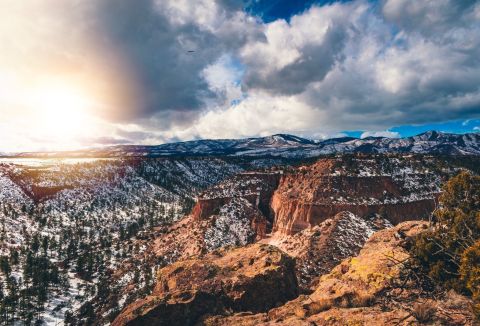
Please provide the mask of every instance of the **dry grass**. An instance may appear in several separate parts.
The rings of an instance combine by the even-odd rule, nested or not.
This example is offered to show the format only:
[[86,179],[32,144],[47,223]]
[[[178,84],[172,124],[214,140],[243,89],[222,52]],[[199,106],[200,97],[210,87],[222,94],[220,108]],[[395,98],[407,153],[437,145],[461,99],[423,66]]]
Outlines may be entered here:
[[449,290],[446,294],[443,303],[444,306],[450,309],[467,309],[469,305],[469,303],[465,298],[464,296],[460,295],[453,290]]
[[422,323],[426,323],[431,322],[436,312],[436,308],[434,304],[430,302],[426,302],[424,303],[415,303],[413,306],[412,316],[415,317],[418,322]]
[[352,301],[352,306],[355,307],[366,307],[371,306],[375,298],[374,295],[373,295],[369,293],[358,293],[358,291]]
[[331,299],[321,299],[316,301],[315,301],[307,305],[308,314],[311,315],[317,314],[324,311],[328,310],[333,307],[334,303]]

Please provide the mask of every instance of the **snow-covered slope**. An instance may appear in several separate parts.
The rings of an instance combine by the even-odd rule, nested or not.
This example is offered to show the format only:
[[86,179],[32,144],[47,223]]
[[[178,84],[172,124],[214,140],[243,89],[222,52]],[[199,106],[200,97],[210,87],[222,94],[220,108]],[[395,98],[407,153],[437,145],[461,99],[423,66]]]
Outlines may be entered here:
[[[112,286],[111,272],[117,270],[130,256],[143,254],[144,247],[131,245],[131,240],[144,231],[162,227],[176,221],[190,211],[196,196],[206,188],[247,169],[256,169],[272,164],[272,160],[257,160],[246,162],[236,159],[202,158],[170,158],[166,159],[104,160],[70,160],[12,159],[0,161],[0,267],[0,324],[12,324],[24,320],[34,323],[38,320],[53,325],[60,324],[77,310],[85,313],[88,320],[89,300],[96,295],[102,298],[113,294],[114,288],[130,281],[129,277],[139,281],[136,290],[142,291],[150,285],[154,271],[150,269],[143,269],[136,274],[132,273]],[[220,223],[212,234],[220,234],[221,227]],[[122,298],[115,298],[115,302],[122,305]],[[106,312],[106,318],[112,312]]]

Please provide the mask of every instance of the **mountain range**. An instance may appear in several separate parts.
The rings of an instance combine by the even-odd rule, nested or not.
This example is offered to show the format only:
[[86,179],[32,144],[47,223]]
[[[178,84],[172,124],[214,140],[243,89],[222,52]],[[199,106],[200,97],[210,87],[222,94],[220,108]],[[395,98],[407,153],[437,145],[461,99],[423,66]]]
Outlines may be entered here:
[[29,152],[13,154],[18,157],[158,157],[181,156],[236,156],[263,157],[306,158],[329,154],[344,153],[410,153],[452,155],[480,155],[480,133],[457,134],[434,131],[429,131],[418,135],[402,138],[370,137],[361,139],[352,137],[333,138],[324,140],[312,140],[286,134],[278,134],[266,137],[239,139],[199,140],[162,144],[153,146],[135,145],[120,145],[76,151],[60,152]]

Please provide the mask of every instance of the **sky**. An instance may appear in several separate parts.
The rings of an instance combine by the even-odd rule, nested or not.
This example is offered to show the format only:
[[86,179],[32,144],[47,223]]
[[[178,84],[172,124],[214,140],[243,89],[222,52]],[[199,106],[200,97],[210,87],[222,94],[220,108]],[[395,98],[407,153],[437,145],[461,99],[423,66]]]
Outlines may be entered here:
[[431,129],[459,133],[480,131],[480,1],[459,0],[353,0],[349,1],[273,0],[0,0],[0,152],[44,150],[60,150],[122,144],[152,144],[206,138],[240,138],[285,133],[316,139],[321,139],[345,135],[399,137],[414,135]]

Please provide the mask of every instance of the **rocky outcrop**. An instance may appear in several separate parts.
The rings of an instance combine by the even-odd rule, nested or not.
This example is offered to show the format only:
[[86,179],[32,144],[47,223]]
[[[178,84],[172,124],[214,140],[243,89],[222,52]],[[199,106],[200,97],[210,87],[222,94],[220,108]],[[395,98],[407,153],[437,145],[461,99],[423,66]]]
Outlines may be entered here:
[[377,216],[366,220],[360,218],[349,212],[342,212],[337,214],[332,218],[325,221],[311,228],[306,229],[292,236],[287,236],[279,234],[274,234],[273,236],[262,241],[276,246],[295,258],[296,264],[296,272],[300,287],[303,291],[308,293],[311,289],[315,289],[320,276],[326,274],[345,258],[356,256],[370,236],[376,231],[392,225],[387,221]]
[[204,325],[324,325],[408,325],[426,322],[437,325],[476,325],[475,318],[470,310],[471,300],[452,292],[444,293],[440,295],[431,295],[420,290],[414,282],[402,278],[406,267],[401,263],[410,257],[404,245],[409,239],[427,228],[426,222],[411,221],[402,223],[395,227],[377,232],[367,242],[358,256],[344,260],[329,273],[321,277],[315,291],[309,296],[302,295],[284,305],[260,314],[236,314],[206,318]]
[[274,209],[276,216],[273,232],[279,232],[285,235],[289,235],[294,234],[309,227],[317,225],[343,211],[348,211],[360,217],[365,218],[372,215],[381,213],[394,225],[407,220],[427,219],[435,208],[435,199],[423,199],[410,202],[396,203],[387,203],[379,204],[375,203],[367,204],[314,203],[297,200],[289,200],[276,195],[272,201],[272,208]]
[[191,215],[177,222],[165,230],[164,233],[156,237],[149,250],[157,257],[167,264],[193,256],[212,251],[219,248],[226,247],[244,246],[266,237],[267,221],[261,212],[247,200],[243,198],[232,198],[225,204],[217,208],[217,213],[201,220]]
[[156,287],[151,295],[128,306],[115,320],[112,325],[193,325],[203,316],[207,314],[223,314],[228,311],[239,312],[245,311],[254,312],[263,312],[294,298],[298,295],[298,290],[294,270],[294,260],[274,247],[260,244],[256,244],[229,251],[223,250],[217,251],[202,257],[190,259],[172,264],[160,270],[158,274]]
[[243,198],[260,210],[266,219],[270,221],[270,228],[273,217],[270,205],[271,198],[278,185],[281,175],[281,171],[276,172],[247,172],[241,173],[230,179],[229,179],[210,188],[197,197],[197,202],[192,211],[192,216],[197,220],[205,219],[218,213],[220,207],[226,204],[234,198]]
[[212,226],[206,230],[204,237],[207,250],[211,251],[218,248],[229,246],[243,246],[265,237],[266,224],[266,220],[260,211],[248,201],[243,198],[234,198],[227,204],[222,206],[218,214],[211,217],[212,221]]
[[278,188],[273,195],[271,206],[275,216],[273,231],[286,235],[294,234],[309,227],[317,225],[343,211],[349,211],[362,218],[375,214],[380,214],[394,224],[409,220],[417,220],[427,218],[435,207],[435,200],[438,195],[440,178],[427,170],[414,169],[415,162],[408,159],[398,160],[388,160],[382,163],[367,159],[356,159],[353,163],[343,159],[327,159],[317,161],[314,165],[302,167],[293,172],[282,177]]
[[361,218],[365,218],[377,214],[387,219],[394,225],[407,220],[427,219],[435,207],[440,188],[441,178],[438,173],[433,173],[431,167],[411,157],[340,157],[332,159],[321,159],[313,164],[289,169],[289,173],[273,172],[258,172],[242,173],[211,188],[200,195],[191,215],[197,220],[207,219],[213,215],[218,214],[220,207],[226,205],[234,198],[242,198],[260,210],[267,222],[266,232],[280,233],[284,235],[291,235],[313,226],[317,225],[343,211],[348,211]]

